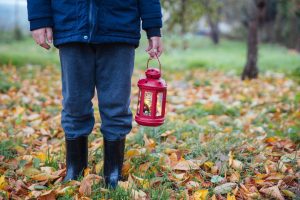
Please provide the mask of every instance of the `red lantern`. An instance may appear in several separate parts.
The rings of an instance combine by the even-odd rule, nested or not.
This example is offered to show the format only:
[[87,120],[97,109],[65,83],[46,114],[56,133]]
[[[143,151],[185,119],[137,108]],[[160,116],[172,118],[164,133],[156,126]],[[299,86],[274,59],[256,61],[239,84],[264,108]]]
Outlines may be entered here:
[[159,66],[159,70],[155,68],[149,68],[149,61],[152,59],[148,59],[147,65],[147,69],[145,73],[146,77],[142,78],[138,81],[139,93],[137,109],[135,119],[138,124],[145,126],[159,126],[163,124],[165,119],[166,100],[167,86],[166,82],[161,78],[161,64],[158,58]]

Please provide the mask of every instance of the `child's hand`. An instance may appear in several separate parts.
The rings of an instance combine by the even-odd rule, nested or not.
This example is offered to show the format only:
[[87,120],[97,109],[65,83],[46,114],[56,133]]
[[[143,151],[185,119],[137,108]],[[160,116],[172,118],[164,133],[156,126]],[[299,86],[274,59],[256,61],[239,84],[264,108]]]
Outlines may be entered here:
[[42,28],[35,30],[32,31],[32,36],[36,43],[42,47],[48,50],[51,48],[50,44],[52,43],[53,39],[53,33],[52,28],[48,27],[46,28]]
[[146,51],[150,56],[152,58],[156,58],[156,56],[158,57],[162,54],[163,50],[163,45],[160,37],[152,37],[148,40],[149,42],[149,44],[146,50]]

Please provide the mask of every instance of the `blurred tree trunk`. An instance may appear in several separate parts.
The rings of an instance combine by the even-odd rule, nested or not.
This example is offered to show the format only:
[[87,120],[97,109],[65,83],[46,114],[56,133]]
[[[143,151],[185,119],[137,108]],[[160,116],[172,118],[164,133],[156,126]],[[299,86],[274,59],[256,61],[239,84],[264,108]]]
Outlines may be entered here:
[[181,31],[180,31],[182,39],[182,47],[183,49],[187,49],[188,47],[188,43],[184,37],[187,31],[186,18],[185,20],[186,10],[187,12],[186,7],[186,2],[187,4],[186,0],[181,0],[181,9],[179,18],[180,18],[181,27]]
[[15,0],[14,13],[15,17],[14,15],[15,18],[14,21],[15,19],[14,24],[14,39],[17,40],[21,40],[23,37],[21,29],[18,22],[19,16],[19,0]]
[[217,44],[215,45],[219,44],[219,29],[218,25],[219,21],[217,20],[215,21],[213,20],[211,15],[209,14],[207,15],[210,28],[211,31],[210,36],[214,44]]
[[221,8],[222,6],[221,1],[217,0],[201,0],[201,2],[205,10],[207,19],[210,29],[210,36],[214,44],[218,44],[220,39],[219,25],[220,17],[220,16],[222,12]]
[[299,35],[297,42],[297,43],[296,46],[297,44],[296,49],[299,53],[300,51],[300,37]]
[[242,74],[242,80],[249,79],[254,79],[258,77],[259,70],[258,69],[257,63],[258,55],[258,30],[259,26],[262,22],[265,15],[266,0],[253,0],[255,4],[252,6],[251,11],[252,16],[249,17],[248,26],[248,44],[247,61]]
[[258,30],[258,24],[257,20],[251,20],[248,25],[248,45],[247,62],[244,69],[242,76],[242,80],[245,80],[246,78],[253,79],[258,77],[257,57],[258,49],[258,33],[257,28]]

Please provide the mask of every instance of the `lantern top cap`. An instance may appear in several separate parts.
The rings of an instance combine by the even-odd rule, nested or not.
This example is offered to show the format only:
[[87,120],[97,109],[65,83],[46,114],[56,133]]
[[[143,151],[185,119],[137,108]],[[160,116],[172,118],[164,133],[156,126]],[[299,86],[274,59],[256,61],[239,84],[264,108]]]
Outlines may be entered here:
[[153,68],[148,68],[145,73],[145,74],[147,78],[158,79],[161,77],[161,73],[159,69]]

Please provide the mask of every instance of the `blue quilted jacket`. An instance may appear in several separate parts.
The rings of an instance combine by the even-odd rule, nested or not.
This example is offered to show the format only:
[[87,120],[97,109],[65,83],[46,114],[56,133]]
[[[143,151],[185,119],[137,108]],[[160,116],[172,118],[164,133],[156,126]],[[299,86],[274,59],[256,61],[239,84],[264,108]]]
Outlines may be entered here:
[[137,46],[139,44],[140,36],[140,25],[147,33],[148,38],[154,36],[160,36],[160,29],[162,26],[162,19],[161,6],[159,0],[28,0],[28,16],[30,23],[30,30],[46,27],[52,27],[54,32],[54,45],[57,46],[61,44],[73,42],[96,43],[114,43],[119,42],[132,44]]

